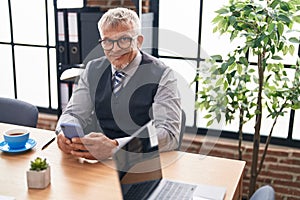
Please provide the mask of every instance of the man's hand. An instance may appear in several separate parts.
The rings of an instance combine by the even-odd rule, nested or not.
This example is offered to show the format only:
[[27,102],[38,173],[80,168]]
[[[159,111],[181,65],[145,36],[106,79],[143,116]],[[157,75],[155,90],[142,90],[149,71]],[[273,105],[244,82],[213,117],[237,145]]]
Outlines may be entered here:
[[62,132],[58,134],[57,137],[57,143],[59,148],[64,152],[70,154],[73,149],[70,145],[71,143],[71,141],[67,138],[66,138]]
[[89,159],[103,160],[108,158],[112,156],[112,150],[118,146],[118,144],[116,140],[112,140],[108,138],[108,137],[101,133],[97,133],[93,132],[81,138],[72,138],[72,143],[69,145],[74,149],[79,149],[77,150],[72,150],[71,153],[72,155]]

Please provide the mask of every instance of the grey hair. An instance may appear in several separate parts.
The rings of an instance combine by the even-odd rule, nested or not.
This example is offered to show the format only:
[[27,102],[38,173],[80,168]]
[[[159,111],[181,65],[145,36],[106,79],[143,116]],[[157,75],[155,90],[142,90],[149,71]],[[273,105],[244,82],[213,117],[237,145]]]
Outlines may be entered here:
[[131,24],[133,28],[133,29],[136,33],[137,34],[141,34],[141,23],[139,18],[136,12],[127,8],[117,7],[119,8],[114,8],[107,11],[101,18],[98,23],[98,28],[101,35],[102,35],[102,31],[104,27],[105,26],[112,27],[116,27],[120,25],[124,25],[128,26],[128,24]]

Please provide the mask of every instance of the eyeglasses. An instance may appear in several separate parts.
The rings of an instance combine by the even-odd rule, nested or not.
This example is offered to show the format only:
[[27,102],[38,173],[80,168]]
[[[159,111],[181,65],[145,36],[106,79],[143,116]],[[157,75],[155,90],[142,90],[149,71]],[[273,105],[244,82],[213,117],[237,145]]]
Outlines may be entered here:
[[125,36],[120,38],[116,40],[109,39],[99,40],[99,42],[104,50],[109,51],[113,49],[114,47],[114,43],[116,42],[119,48],[124,49],[126,49],[130,47],[132,43],[133,42],[131,41],[137,37],[137,35],[133,37],[129,37]]

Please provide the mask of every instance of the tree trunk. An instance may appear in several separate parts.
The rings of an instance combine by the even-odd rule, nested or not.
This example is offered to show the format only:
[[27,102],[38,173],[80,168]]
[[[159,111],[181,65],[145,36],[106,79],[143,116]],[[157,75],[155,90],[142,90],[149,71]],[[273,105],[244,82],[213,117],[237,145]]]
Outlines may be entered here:
[[263,66],[262,61],[263,63],[264,54],[259,54],[258,57],[258,73],[259,81],[258,79],[259,84],[259,88],[258,92],[257,103],[256,117],[255,130],[253,141],[253,152],[252,156],[251,173],[249,189],[249,198],[252,196],[255,191],[256,187],[256,183],[258,172],[257,166],[258,164],[259,147],[260,141],[260,132],[262,116],[262,90],[264,78],[263,70]]
[[239,136],[239,141],[238,148],[239,156],[239,160],[242,160],[242,148],[243,132],[243,126],[244,122],[243,118],[244,112],[243,108],[240,108],[239,124],[239,132],[238,130]]

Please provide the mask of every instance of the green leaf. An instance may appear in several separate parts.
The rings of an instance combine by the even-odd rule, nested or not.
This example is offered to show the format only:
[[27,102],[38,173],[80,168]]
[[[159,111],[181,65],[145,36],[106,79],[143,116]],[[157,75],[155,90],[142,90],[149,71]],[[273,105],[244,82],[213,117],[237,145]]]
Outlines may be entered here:
[[217,121],[220,122],[221,118],[221,114],[218,114],[216,117]]
[[284,45],[283,41],[282,43],[281,41],[279,44],[278,50],[282,50],[282,49]]
[[235,65],[230,65],[229,67],[228,65],[228,70],[229,72],[234,70],[235,69]]
[[282,36],[284,30],[284,26],[280,21],[277,25],[277,28],[279,36]]
[[235,77],[236,70],[235,70],[230,73],[231,77]]
[[283,71],[283,75],[286,76],[287,76],[287,72],[285,71]]
[[272,48],[270,49],[272,54],[276,53],[275,52],[275,46],[274,45],[270,47]]
[[218,26],[217,26],[213,28],[213,33],[215,33],[219,30]]
[[271,8],[273,9],[278,5],[280,1],[278,0],[274,0],[270,5]]
[[207,127],[209,127],[213,122],[213,120],[209,120],[207,123]]
[[239,60],[239,62],[246,66],[247,68],[249,64],[247,58],[244,57],[240,57]]
[[242,74],[242,70],[243,70],[241,65],[238,65],[237,68],[238,75],[239,73],[241,75]]
[[284,46],[282,50],[284,56],[285,55],[286,55],[289,49],[287,46]]
[[269,26],[268,29],[268,33],[270,34],[273,30],[274,32],[275,25],[276,24],[272,22]]
[[222,18],[224,19],[220,21],[218,25],[218,28],[221,30],[227,31],[228,25],[227,26],[228,22],[226,17],[224,18]]
[[300,109],[300,103],[296,103],[298,104],[293,104],[292,107],[292,109],[297,110],[295,109]]
[[280,8],[285,11],[289,11],[290,9],[288,3],[287,3],[283,1],[281,2],[280,3]]
[[223,84],[224,89],[227,89],[228,87],[228,82],[226,81],[224,81],[224,86]]
[[272,56],[271,58],[274,60],[284,60],[279,56]]
[[231,74],[226,74],[227,83],[231,84],[232,78]]
[[232,65],[235,61],[235,57],[233,55],[232,58],[231,56],[227,62],[228,66]]
[[294,45],[290,45],[289,48],[289,52],[292,56],[294,53],[295,49]]
[[221,86],[219,85],[223,84],[223,79],[221,78],[216,82],[216,86]]
[[229,22],[232,26],[233,25],[236,23],[236,17],[234,16],[230,16],[229,18]]
[[298,16],[293,16],[293,21],[298,22],[296,23],[300,23],[300,15],[296,15]]
[[215,61],[220,60],[222,60],[222,56],[220,55],[214,55],[210,57]]
[[231,33],[230,40],[231,41],[237,37],[238,33],[238,31],[234,31]]
[[253,69],[249,69],[248,73],[254,73],[256,71]]
[[203,117],[206,119],[212,118],[210,117],[213,115],[210,114],[208,114]]
[[228,64],[227,63],[223,63],[221,66],[220,74],[224,74],[226,71],[228,67]]
[[219,14],[225,14],[229,13],[229,10],[225,8],[222,8],[216,11],[215,12]]
[[296,37],[293,37],[289,38],[289,40],[290,42],[299,44],[300,42],[299,41]]
[[212,21],[212,23],[216,24],[217,23],[222,20],[223,20],[223,17],[219,15],[217,15]]
[[278,18],[282,21],[287,23],[285,23],[288,27],[291,22],[291,20],[289,19],[290,18],[285,15],[281,14],[277,16],[279,17]]

